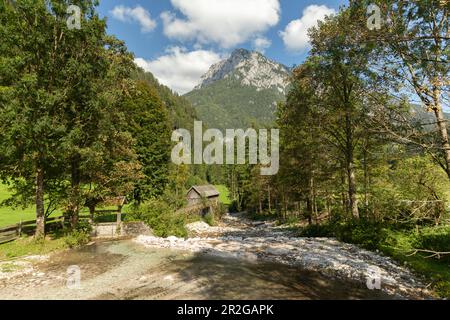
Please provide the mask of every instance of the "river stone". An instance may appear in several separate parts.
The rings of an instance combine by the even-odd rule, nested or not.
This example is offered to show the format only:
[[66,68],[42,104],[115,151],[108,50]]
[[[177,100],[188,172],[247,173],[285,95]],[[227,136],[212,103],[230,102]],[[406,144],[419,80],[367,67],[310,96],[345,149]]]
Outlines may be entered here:
[[230,257],[252,261],[264,261],[281,263],[314,271],[330,276],[342,279],[347,279],[360,282],[365,285],[368,278],[370,269],[374,268],[380,271],[378,275],[382,283],[382,289],[388,293],[402,294],[406,293],[414,295],[426,287],[406,268],[397,264],[393,260],[378,253],[368,251],[354,245],[342,243],[334,238],[298,238],[282,228],[267,224],[265,228],[256,228],[244,219],[226,215],[224,219],[225,225],[217,227],[212,227],[203,222],[197,222],[187,226],[188,231],[195,231],[195,238],[183,239],[172,237],[165,239],[148,236],[138,236],[135,241],[146,246],[156,248],[169,248],[191,252],[209,254],[226,258]]

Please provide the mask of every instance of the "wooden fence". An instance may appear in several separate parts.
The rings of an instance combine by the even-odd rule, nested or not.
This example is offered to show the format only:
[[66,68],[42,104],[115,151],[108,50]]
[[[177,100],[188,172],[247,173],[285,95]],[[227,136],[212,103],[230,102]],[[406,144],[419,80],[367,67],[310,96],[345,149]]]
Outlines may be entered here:
[[[0,228],[0,244],[12,241],[17,239],[23,235],[23,234],[30,235],[34,233],[36,228],[36,219],[31,221],[22,221],[17,224],[6,227]],[[116,215],[116,223],[120,226],[122,219],[122,209],[126,202],[126,197],[122,197],[124,196],[109,199],[104,203],[117,206],[117,210],[96,210],[93,207],[93,211],[88,215],[79,215],[78,220],[91,220],[94,216],[96,214],[101,216],[107,214],[111,214]],[[59,229],[64,228],[66,222],[64,216],[59,216],[61,217],[47,218],[45,228],[46,228],[46,232]]]
[[[12,241],[17,239],[23,235],[30,235],[34,233],[36,228],[36,220],[32,220],[30,221],[22,221],[17,224],[1,228],[0,229],[0,244]],[[48,231],[63,228],[65,223],[64,215],[60,217],[46,218],[46,231]],[[88,219],[91,217],[88,215],[79,216],[79,219]]]

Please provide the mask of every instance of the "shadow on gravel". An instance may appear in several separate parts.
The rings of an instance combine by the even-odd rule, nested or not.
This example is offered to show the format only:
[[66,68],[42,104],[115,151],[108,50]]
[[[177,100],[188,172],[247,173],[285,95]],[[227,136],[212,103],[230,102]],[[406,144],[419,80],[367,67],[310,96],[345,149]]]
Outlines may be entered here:
[[245,262],[235,259],[213,257],[198,253],[194,258],[176,262],[177,271],[182,280],[187,282],[196,280],[204,283],[202,295],[215,299],[236,299],[251,300],[266,299],[307,300],[322,299],[326,300],[355,299],[394,299],[380,291],[370,291],[362,284],[340,281],[328,278],[317,273],[283,265],[271,263],[255,263]]

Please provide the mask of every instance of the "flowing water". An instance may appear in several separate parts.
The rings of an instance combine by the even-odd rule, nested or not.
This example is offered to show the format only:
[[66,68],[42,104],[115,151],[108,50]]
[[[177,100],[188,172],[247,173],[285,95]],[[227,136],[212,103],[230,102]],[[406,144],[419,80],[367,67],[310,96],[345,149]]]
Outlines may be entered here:
[[[169,250],[149,249],[129,241],[117,241],[115,242],[99,242],[81,249],[69,251],[52,256],[49,261],[40,264],[36,267],[44,280],[40,283],[33,280],[27,285],[27,277],[22,278],[23,289],[17,296],[8,290],[11,284],[0,290],[0,296],[34,299],[246,299],[388,299],[392,298],[379,291],[369,291],[364,284],[330,279],[317,273],[279,264],[257,262],[255,263],[215,257],[204,254],[194,254]],[[81,274],[80,289],[70,289],[66,287],[67,268],[74,265],[80,266]]]

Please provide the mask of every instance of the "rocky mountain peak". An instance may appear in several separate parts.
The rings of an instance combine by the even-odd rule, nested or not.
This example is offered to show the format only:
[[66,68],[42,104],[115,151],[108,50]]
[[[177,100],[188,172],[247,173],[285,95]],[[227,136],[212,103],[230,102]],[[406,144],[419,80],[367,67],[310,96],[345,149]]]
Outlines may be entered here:
[[202,76],[200,84],[195,89],[200,89],[208,86],[217,81],[224,79],[233,79],[240,82],[241,85],[255,87],[259,90],[274,88],[283,93],[284,93],[289,82],[288,79],[290,74],[289,69],[285,66],[276,62],[272,61],[260,53],[255,51],[251,51],[244,49],[235,49],[229,57],[212,66],[207,73]]

